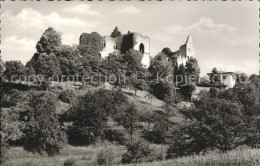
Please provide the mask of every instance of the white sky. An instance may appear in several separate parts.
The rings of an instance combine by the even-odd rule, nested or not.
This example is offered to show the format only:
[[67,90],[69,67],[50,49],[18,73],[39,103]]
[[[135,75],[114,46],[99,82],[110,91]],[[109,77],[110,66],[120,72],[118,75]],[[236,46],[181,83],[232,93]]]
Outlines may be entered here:
[[2,26],[1,35],[2,39],[1,48],[3,60],[20,60],[25,64],[33,55],[36,51],[35,47],[37,42],[45,29],[51,26],[62,33],[63,44],[78,44],[79,37],[81,33],[85,32],[89,33],[95,31],[103,35],[110,35],[115,26],[118,26],[121,32],[125,33],[129,30],[133,32],[139,32],[149,36],[151,40],[151,55],[154,56],[165,47],[170,47],[172,51],[176,51],[185,42],[188,35],[192,35],[197,58],[203,75],[211,70],[215,66],[219,69],[230,71],[242,71],[249,74],[258,73],[259,59],[259,12],[258,14],[259,5],[257,1],[236,1],[232,2],[214,1],[198,1],[194,2],[182,1],[143,2],[139,1],[121,2],[105,2],[101,1],[93,2],[67,2],[63,1],[59,2],[6,2],[1,2],[1,20]]

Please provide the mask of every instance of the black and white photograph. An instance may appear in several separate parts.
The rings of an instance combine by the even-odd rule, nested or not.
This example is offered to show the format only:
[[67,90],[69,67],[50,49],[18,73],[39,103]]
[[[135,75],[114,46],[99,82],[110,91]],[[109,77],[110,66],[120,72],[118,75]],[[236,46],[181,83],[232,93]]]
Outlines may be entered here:
[[0,165],[5,166],[228,166],[260,166],[260,96],[259,1],[135,1],[1,1],[0,16],[0,65],[1,153]]

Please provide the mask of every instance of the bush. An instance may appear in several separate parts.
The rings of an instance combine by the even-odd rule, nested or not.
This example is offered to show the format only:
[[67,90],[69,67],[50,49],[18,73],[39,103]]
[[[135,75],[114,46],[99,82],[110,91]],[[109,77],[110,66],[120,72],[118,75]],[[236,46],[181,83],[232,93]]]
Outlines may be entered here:
[[126,145],[127,149],[127,152],[122,155],[122,159],[121,160],[123,164],[130,163],[134,163],[141,162],[147,160],[144,158],[148,157],[151,152],[148,144],[143,140],[139,139],[140,140],[134,140]]
[[145,80],[141,79],[142,80],[138,80],[137,84],[134,86],[138,89],[144,91],[148,91],[149,90],[149,86]]
[[20,91],[16,89],[12,89],[9,91],[4,91],[2,99],[2,107],[7,107],[16,106],[18,102],[23,101],[23,92]]
[[97,165],[114,165],[115,154],[112,149],[108,148],[105,148],[98,152],[96,161]]
[[181,85],[180,89],[180,93],[184,96],[185,100],[190,101],[191,101],[192,92],[195,90],[195,85],[191,84],[183,84],[185,85]]
[[76,95],[75,91],[70,89],[69,89],[62,91],[58,98],[62,101],[66,103],[70,103],[75,99]]
[[104,130],[105,139],[111,142],[117,142],[122,145],[123,145],[126,140],[123,133],[119,132],[120,131],[109,129],[105,129],[107,130]]
[[75,159],[71,158],[66,160],[65,160],[63,165],[66,166],[76,166],[76,164]]
[[165,97],[172,95],[173,87],[171,84],[167,83],[159,82],[161,83],[157,83],[153,85],[152,85],[151,89],[152,88],[154,96],[156,96],[158,99],[163,100],[165,99]]
[[154,130],[148,131],[150,130],[146,130],[144,131],[143,132],[143,138],[144,138],[148,141],[152,143],[159,144],[161,143],[161,133],[158,131]]

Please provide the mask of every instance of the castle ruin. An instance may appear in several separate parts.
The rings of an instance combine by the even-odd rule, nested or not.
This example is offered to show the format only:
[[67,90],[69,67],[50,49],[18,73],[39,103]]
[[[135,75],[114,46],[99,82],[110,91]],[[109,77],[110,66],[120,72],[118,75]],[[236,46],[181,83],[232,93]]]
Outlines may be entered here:
[[189,35],[186,40],[185,44],[181,45],[177,51],[176,52],[172,52],[168,55],[167,55],[170,61],[170,59],[175,59],[177,63],[178,66],[183,65],[185,66],[188,59],[192,58],[190,57],[195,57],[195,50],[193,46],[192,39],[191,35]]
[[139,51],[143,54],[142,63],[145,67],[149,67],[150,63],[150,38],[140,33],[133,32],[129,32],[129,33],[114,38],[109,36],[104,36],[102,42],[103,48],[101,52],[101,57],[104,58],[108,56],[109,54],[119,50],[123,53],[124,53],[130,49],[138,50]]
[[[100,56],[103,58],[107,57],[110,54],[114,52],[118,52],[125,53],[129,50],[132,49],[139,51],[143,54],[142,63],[144,67],[148,68],[150,64],[150,38],[140,33],[134,32],[129,32],[126,34],[121,34],[117,27],[116,27],[110,36],[105,36],[101,37],[98,33],[94,32],[90,34],[83,33],[80,37],[80,44],[83,45],[87,45],[92,43],[88,40],[92,40],[94,35],[95,36],[99,36],[101,43],[97,45],[102,45],[100,51]],[[175,52],[171,52],[167,55],[169,59],[170,60],[171,60],[175,59],[179,67],[181,64],[185,66],[187,60],[191,57],[195,57],[195,52],[193,47],[192,38],[189,34],[185,44],[179,47],[179,48],[180,49]]]

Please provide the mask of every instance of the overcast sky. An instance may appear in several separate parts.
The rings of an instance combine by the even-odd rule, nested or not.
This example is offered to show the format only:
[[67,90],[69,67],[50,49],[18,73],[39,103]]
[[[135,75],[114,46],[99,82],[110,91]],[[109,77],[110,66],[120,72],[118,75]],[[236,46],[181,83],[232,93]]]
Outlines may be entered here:
[[33,55],[36,50],[35,45],[46,28],[51,26],[62,33],[63,43],[70,45],[79,43],[79,37],[81,33],[85,32],[89,33],[95,31],[103,36],[110,35],[115,26],[118,26],[121,32],[125,33],[129,30],[133,32],[139,32],[149,36],[151,40],[151,55],[154,56],[165,47],[169,47],[172,51],[176,51],[180,45],[184,44],[188,35],[192,35],[197,58],[201,69],[202,75],[211,71],[215,65],[218,69],[229,71],[242,71],[249,74],[258,73],[259,59],[259,43],[258,39],[259,35],[258,30],[259,18],[258,13],[259,5],[257,1],[229,2],[216,1],[218,2],[204,1],[190,2],[186,1],[158,2],[136,2],[102,2],[64,2],[16,2],[1,2],[1,20],[2,26],[1,34],[2,40],[1,47],[3,60],[20,60],[25,64]]

